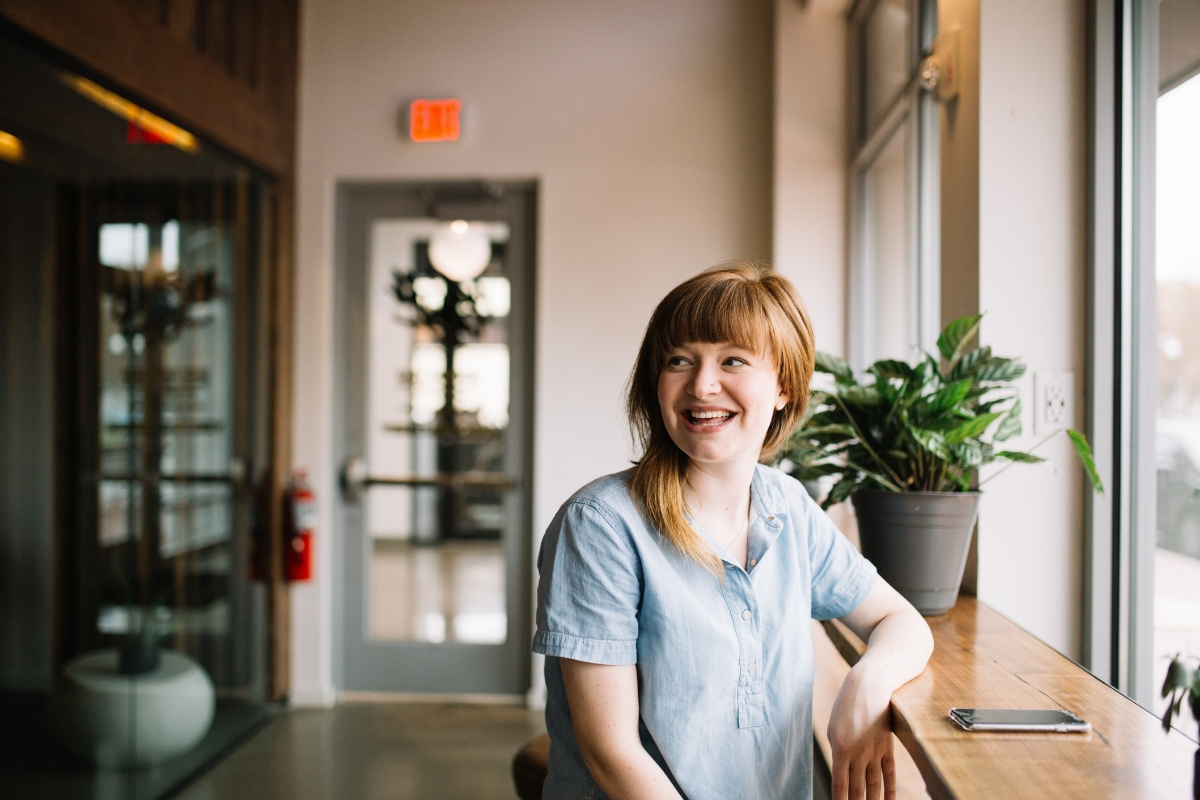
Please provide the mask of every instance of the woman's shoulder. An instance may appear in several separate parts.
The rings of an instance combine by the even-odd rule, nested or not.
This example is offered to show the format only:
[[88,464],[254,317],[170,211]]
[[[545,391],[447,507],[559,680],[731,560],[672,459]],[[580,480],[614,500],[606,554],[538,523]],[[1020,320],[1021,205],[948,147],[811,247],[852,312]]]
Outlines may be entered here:
[[579,489],[563,504],[562,510],[567,510],[573,507],[588,507],[611,519],[623,517],[635,510],[630,491],[630,483],[634,470],[630,469],[596,478]]
[[595,559],[610,559],[635,551],[631,540],[638,526],[638,515],[630,493],[629,486],[632,470],[599,477],[583,486],[564,502],[548,527],[542,541],[538,566],[542,568],[542,557],[562,550],[568,553],[586,554],[585,561],[601,563]]

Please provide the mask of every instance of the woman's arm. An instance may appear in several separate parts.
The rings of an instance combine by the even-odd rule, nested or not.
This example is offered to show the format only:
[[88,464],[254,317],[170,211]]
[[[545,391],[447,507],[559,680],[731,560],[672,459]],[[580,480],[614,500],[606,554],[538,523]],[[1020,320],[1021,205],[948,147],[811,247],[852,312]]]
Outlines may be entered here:
[[890,697],[895,690],[922,672],[933,650],[933,639],[927,624],[913,606],[880,577],[870,593],[856,609],[841,619],[869,646],[863,656],[847,675],[833,707],[829,728],[829,736],[833,753],[832,784],[834,800],[873,800],[882,794],[888,800],[896,797],[893,740],[890,719]]
[[593,778],[606,795],[614,800],[629,798],[666,798],[682,800],[668,777],[642,746],[638,732],[639,710],[636,665],[610,666],[563,659],[559,660],[576,739],[585,763]]

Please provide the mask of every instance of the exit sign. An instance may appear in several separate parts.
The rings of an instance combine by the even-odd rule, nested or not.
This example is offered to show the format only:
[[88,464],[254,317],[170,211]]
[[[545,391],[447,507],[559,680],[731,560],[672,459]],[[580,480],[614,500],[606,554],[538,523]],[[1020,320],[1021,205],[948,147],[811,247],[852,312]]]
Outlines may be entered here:
[[456,141],[460,134],[460,126],[459,117],[462,104],[459,99],[419,99],[411,102],[409,116],[411,141],[418,142]]

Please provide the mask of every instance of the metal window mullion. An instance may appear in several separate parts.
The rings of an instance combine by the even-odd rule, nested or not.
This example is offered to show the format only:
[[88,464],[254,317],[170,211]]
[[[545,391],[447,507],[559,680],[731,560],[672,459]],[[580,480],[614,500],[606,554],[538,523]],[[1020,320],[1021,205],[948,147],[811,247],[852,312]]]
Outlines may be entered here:
[[923,345],[923,328],[925,305],[922,291],[925,287],[921,268],[922,244],[922,196],[923,182],[922,177],[920,99],[919,95],[914,98],[913,109],[905,123],[908,133],[906,189],[907,195],[906,207],[907,249],[906,258],[909,305],[908,336],[910,344]]
[[848,243],[850,268],[848,292],[848,319],[847,358],[851,366],[856,370],[864,368],[867,362],[871,319],[868,302],[864,239],[866,235],[864,220],[865,212],[863,205],[864,187],[864,177],[861,171],[852,168],[849,184],[850,234]]
[[1134,0],[1132,34],[1132,140],[1130,193],[1132,197],[1131,252],[1131,413],[1132,449],[1130,535],[1130,634],[1129,695],[1143,705],[1150,708],[1154,702],[1153,668],[1155,551],[1157,542],[1157,476],[1155,452],[1157,413],[1155,214],[1155,125],[1158,94],[1158,0]]
[[929,352],[936,352],[936,342],[941,329],[940,208],[939,105],[931,93],[925,93],[918,99],[918,167],[919,183],[918,212],[918,257],[917,261],[919,334],[917,340],[920,347]]
[[1084,594],[1083,598],[1082,653],[1084,665],[1105,682],[1118,683],[1116,592],[1121,582],[1116,559],[1117,503],[1120,493],[1118,478],[1119,429],[1118,320],[1119,179],[1120,63],[1118,10],[1121,0],[1094,0],[1090,5],[1090,128],[1088,274],[1088,322],[1086,430],[1100,475],[1108,491],[1105,496],[1085,492]]

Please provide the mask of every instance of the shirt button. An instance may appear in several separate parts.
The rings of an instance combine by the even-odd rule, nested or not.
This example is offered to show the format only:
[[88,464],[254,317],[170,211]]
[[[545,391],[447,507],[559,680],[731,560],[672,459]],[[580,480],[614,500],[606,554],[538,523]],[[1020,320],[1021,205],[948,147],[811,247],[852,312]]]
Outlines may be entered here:
[[742,612],[742,619],[749,621],[752,617],[752,613],[748,608]]
[[749,562],[752,567],[756,565],[757,564],[757,560],[755,559],[751,559],[750,562]]
[[747,666],[747,671],[750,673],[754,673],[756,668],[756,664],[754,662],[750,662]]
[[772,522],[775,521],[775,517],[773,516],[768,516],[767,520]]

